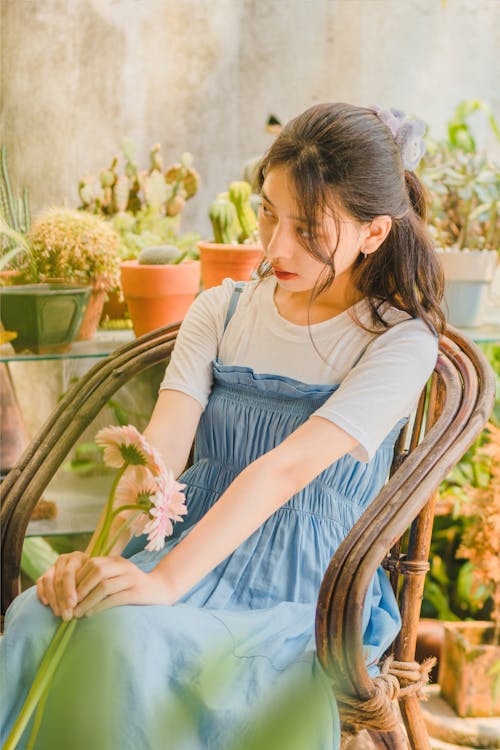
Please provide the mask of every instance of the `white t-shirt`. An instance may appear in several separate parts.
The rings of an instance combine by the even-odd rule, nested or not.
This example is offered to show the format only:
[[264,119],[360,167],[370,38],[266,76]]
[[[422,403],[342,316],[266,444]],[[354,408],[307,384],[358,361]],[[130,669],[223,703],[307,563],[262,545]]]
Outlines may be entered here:
[[[230,279],[204,292],[195,300],[182,324],[161,388],[177,390],[194,397],[205,408],[212,385],[212,362],[217,356],[224,365],[248,366],[258,373],[282,375],[310,384],[341,384],[314,414],[330,420],[357,440],[359,444],[350,452],[355,458],[366,462],[372,458],[377,448],[399,419],[409,416],[416,406],[419,396],[435,365],[437,354],[437,339],[424,323],[384,302],[379,311],[393,327],[380,334],[368,333],[356,324],[348,310],[326,321],[308,326],[291,323],[280,315],[274,302],[275,278],[269,277],[260,282],[248,282],[240,295],[235,312],[224,333],[224,325],[234,284]],[[365,297],[354,306],[360,319],[371,327],[368,302]]]

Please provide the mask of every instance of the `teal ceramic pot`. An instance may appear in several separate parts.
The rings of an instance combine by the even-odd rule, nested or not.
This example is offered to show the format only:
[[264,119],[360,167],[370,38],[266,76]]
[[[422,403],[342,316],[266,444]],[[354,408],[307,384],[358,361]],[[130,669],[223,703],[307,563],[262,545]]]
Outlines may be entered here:
[[11,342],[16,352],[27,350],[37,353],[56,353],[65,351],[77,335],[91,292],[91,287],[57,284],[31,284],[33,285],[10,286],[0,289],[0,317],[5,330],[18,332],[17,338]]

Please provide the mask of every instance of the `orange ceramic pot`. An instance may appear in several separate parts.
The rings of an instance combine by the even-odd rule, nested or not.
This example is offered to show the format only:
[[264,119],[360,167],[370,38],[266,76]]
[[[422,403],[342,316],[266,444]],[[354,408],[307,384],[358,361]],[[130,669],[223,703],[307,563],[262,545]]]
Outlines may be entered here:
[[92,339],[96,332],[101,318],[104,304],[106,298],[106,294],[105,290],[97,289],[93,289],[90,295],[89,300],[83,319],[82,323],[77,336],[77,340],[87,340]]
[[140,265],[137,260],[128,260],[121,263],[121,283],[136,336],[140,336],[150,331],[182,320],[199,291],[200,283],[200,261],[188,261],[175,265]]
[[249,244],[222,244],[201,241],[197,243],[200,254],[202,282],[204,289],[220,285],[225,278],[230,278],[236,281],[245,281],[249,280],[253,272],[258,266],[263,256],[263,251],[261,245]]

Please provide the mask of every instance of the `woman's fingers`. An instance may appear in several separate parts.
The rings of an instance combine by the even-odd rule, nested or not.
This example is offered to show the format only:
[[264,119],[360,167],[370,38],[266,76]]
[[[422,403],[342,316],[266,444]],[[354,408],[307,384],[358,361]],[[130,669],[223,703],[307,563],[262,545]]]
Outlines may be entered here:
[[[72,618],[73,610],[77,603],[76,582],[76,575],[81,566],[89,559],[87,554],[80,552],[74,552],[69,554],[61,555],[56,562],[54,567],[53,584],[53,593],[49,591],[49,602],[55,614],[60,615],[67,620]],[[51,603],[55,597],[55,608]],[[47,583],[50,587],[50,582],[48,579]]]
[[108,578],[112,578],[118,575],[123,571],[124,563],[124,559],[120,557],[95,557],[89,559],[78,572],[76,579],[76,593],[78,602],[84,600],[92,590],[98,586],[101,581]]
[[[103,609],[110,606],[117,606],[110,603],[113,598],[116,594],[123,594],[129,590],[130,579],[126,576],[121,575],[110,578],[106,578],[96,585],[85,598],[80,601],[74,612],[76,617],[88,616],[95,613],[98,609]],[[107,606],[103,606],[105,601]]]
[[54,582],[55,566],[51,566],[51,568],[42,576],[36,581],[36,588],[38,597],[42,604],[51,607],[55,615],[59,616],[60,612],[57,604],[57,600],[54,588]]

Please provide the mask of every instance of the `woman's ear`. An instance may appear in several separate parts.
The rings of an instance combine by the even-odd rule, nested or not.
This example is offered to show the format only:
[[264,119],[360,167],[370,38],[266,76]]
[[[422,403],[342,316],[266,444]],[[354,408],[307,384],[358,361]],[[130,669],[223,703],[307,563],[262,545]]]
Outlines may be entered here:
[[363,250],[368,254],[375,252],[386,238],[390,231],[392,226],[392,218],[387,215],[381,215],[375,217],[368,226],[366,230],[365,241]]

